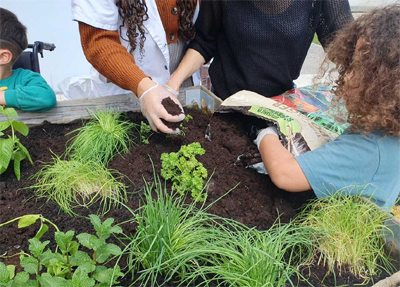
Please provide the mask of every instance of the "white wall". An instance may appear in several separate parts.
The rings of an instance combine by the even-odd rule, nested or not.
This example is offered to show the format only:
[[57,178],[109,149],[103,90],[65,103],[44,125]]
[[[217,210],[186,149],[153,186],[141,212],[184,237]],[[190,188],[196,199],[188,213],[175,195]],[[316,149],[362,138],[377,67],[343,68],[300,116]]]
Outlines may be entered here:
[[40,41],[52,43],[56,44],[56,48],[53,52],[44,51],[44,58],[39,57],[41,73],[52,87],[53,89],[58,90],[57,85],[67,77],[74,76],[88,75],[91,67],[84,57],[80,43],[79,33],[77,23],[72,21],[70,0],[0,0],[0,6],[13,12],[17,15],[19,19],[28,29],[28,39],[30,44],[36,41]]

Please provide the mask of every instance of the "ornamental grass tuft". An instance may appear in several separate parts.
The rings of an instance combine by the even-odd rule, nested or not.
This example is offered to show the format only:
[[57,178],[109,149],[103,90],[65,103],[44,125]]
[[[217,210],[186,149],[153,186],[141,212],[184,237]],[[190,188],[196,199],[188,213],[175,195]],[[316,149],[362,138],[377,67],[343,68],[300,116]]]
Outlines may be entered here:
[[386,229],[384,222],[388,217],[388,214],[379,209],[377,206],[368,200],[360,197],[348,197],[338,194],[330,197],[316,200],[308,205],[300,217],[302,225],[313,229],[315,239],[317,243],[318,259],[318,263],[324,265],[328,268],[328,273],[334,273],[336,269],[340,273],[344,271],[349,272],[360,278],[364,278],[367,282],[370,277],[379,274],[381,270],[389,271],[392,267],[388,256],[384,250],[384,243],[383,234]]
[[125,121],[121,121],[119,113],[108,111],[97,111],[89,122],[82,127],[72,132],[78,133],[71,139],[71,142],[67,148],[66,155],[75,160],[86,161],[95,161],[104,164],[106,164],[118,153],[122,154],[128,152],[131,141],[131,137],[130,132],[133,128],[133,124]]
[[109,170],[100,163],[87,161],[85,162],[74,160],[66,161],[54,156],[53,163],[45,165],[33,177],[37,182],[31,187],[38,196],[44,197],[57,203],[64,212],[71,215],[76,213],[72,210],[77,207],[88,207],[99,201],[101,206],[101,213],[106,213],[111,207],[116,206],[123,202],[127,201],[126,186],[122,183],[117,181],[114,175],[118,175],[117,172]]

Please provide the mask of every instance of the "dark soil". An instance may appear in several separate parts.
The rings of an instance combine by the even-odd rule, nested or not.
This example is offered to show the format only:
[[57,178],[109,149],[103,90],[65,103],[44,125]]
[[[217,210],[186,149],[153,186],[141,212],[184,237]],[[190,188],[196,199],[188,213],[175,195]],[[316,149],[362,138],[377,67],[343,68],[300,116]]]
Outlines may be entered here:
[[[181,108],[169,97],[166,98],[161,101],[162,104],[169,114],[173,116],[180,115],[182,112]],[[181,123],[181,122],[174,123],[163,120],[162,120],[165,125],[173,130],[174,130],[180,127]]]
[[[257,154],[257,149],[246,134],[249,118],[238,114],[218,114],[212,115],[196,110],[185,111],[194,117],[186,125],[185,136],[166,136],[162,134],[152,134],[149,145],[134,144],[128,154],[118,156],[109,164],[110,168],[117,170],[126,176],[124,180],[129,187],[129,207],[135,209],[139,206],[142,193],[143,179],[151,181],[153,177],[152,159],[155,171],[160,172],[160,153],[177,151],[181,145],[197,141],[206,149],[206,154],[198,158],[212,175],[207,188],[208,196],[207,203],[215,202],[209,210],[213,213],[237,220],[249,226],[253,226],[259,229],[266,229],[279,219],[282,222],[287,222],[295,216],[299,208],[309,199],[313,197],[313,193],[287,193],[276,188],[267,176],[259,174],[236,163],[238,156],[242,154]],[[22,138],[22,143],[28,148],[34,161],[34,165],[24,162],[22,166],[22,180],[17,182],[11,170],[0,176],[0,223],[24,214],[40,213],[55,222],[61,230],[74,230],[78,233],[92,231],[89,222],[84,216],[96,211],[95,206],[90,210],[77,210],[82,217],[71,217],[61,213],[55,204],[35,197],[32,191],[28,189],[34,182],[29,177],[41,168],[42,163],[51,161],[52,153],[60,155],[64,152],[67,141],[71,138],[70,132],[81,126],[80,122],[67,125],[54,125],[46,123],[38,127],[31,128],[29,138]],[[27,248],[27,242],[35,233],[35,227],[24,229],[17,229],[15,225],[10,225],[0,229],[0,255],[11,255]],[[332,286],[332,278],[327,279],[327,285],[320,283],[324,273],[323,267],[315,266],[310,277],[315,286]],[[118,223],[133,217],[125,208],[110,210],[107,216],[115,218]],[[337,285],[351,286],[358,281],[348,275],[337,279]],[[125,118],[139,124],[144,118],[138,113],[127,113]],[[134,226],[126,223],[123,227],[125,233],[134,232]],[[207,130],[212,142],[204,136],[210,121],[212,127]],[[16,257],[6,259],[6,263],[16,263]],[[137,134],[132,138],[138,138]]]

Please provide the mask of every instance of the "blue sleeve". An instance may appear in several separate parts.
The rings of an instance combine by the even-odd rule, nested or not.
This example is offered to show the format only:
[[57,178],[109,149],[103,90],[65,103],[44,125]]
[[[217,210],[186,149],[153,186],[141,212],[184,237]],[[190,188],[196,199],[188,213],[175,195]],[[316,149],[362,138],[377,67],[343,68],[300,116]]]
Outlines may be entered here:
[[313,151],[308,152],[296,157],[297,161],[305,175],[310,185],[317,197],[325,197],[339,191],[346,195],[364,195],[366,188],[371,182],[378,168],[379,162],[379,149],[373,140],[361,135],[351,134],[343,134],[334,141],[327,144]]
[[9,89],[5,91],[5,101],[7,106],[15,107],[15,108],[26,111],[35,111],[46,110],[52,108],[56,105],[56,100],[55,93],[40,74],[30,71],[26,71],[21,75],[22,79],[18,79],[18,82],[13,89]]

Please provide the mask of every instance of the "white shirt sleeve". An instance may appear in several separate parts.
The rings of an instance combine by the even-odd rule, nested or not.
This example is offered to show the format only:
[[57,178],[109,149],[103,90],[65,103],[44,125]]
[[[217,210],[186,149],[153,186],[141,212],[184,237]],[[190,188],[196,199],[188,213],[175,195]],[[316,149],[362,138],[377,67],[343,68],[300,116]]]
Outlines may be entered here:
[[83,22],[94,27],[102,29],[115,31],[119,29],[119,17],[118,8],[116,5],[116,0],[72,0],[71,2],[72,14],[73,20]]

